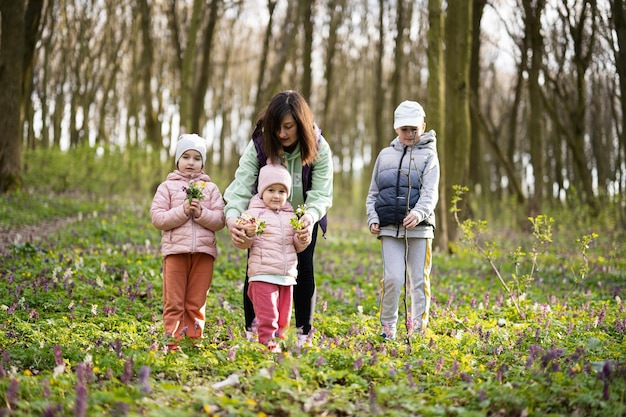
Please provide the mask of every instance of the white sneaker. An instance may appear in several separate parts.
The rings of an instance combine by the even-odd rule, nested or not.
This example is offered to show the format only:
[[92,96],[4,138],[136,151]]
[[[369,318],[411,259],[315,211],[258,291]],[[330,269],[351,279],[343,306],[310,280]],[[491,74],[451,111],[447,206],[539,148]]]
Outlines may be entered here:
[[255,332],[248,330],[245,331],[245,336],[246,340],[250,342],[254,342],[257,341],[257,336]]

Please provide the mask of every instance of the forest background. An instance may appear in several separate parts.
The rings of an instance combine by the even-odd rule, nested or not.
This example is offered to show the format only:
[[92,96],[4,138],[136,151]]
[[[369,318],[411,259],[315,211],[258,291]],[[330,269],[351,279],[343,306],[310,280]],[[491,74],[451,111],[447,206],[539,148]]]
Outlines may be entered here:
[[147,196],[170,169],[174,139],[182,132],[197,132],[208,140],[208,171],[222,189],[230,182],[241,150],[247,144],[257,113],[278,90],[297,89],[306,96],[334,153],[338,191],[335,207],[350,216],[362,216],[364,199],[375,154],[393,138],[393,108],[404,99],[418,100],[426,107],[428,128],[436,130],[442,168],[438,246],[444,248],[457,237],[448,208],[454,184],[469,186],[467,213],[492,219],[503,213],[502,206],[521,208],[516,224],[547,210],[576,208],[583,217],[609,219],[610,227],[626,225],[626,153],[624,125],[626,80],[626,6],[622,0],[475,0],[471,1],[345,0],[284,1],[218,0],[159,1],[95,0],[0,1],[1,30],[0,61],[0,188],[2,192],[20,189],[30,174],[58,192],[74,188],[77,181],[88,179],[76,166],[86,163],[41,164],[52,151],[69,154],[87,147],[85,158],[124,158],[134,178],[114,178],[116,173],[98,173],[97,181],[115,194],[123,190]]
[[[626,75],[626,5],[619,0],[457,0],[453,1],[361,0],[270,1],[162,0],[0,0],[0,415],[303,416],[314,415],[361,416],[624,416],[626,408],[625,319],[626,148],[624,127]],[[171,355],[162,334],[159,232],[150,223],[148,209],[155,187],[173,167],[173,146],[180,132],[199,132],[209,143],[207,170],[222,191],[229,184],[258,112],[277,90],[298,89],[306,96],[335,155],[335,195],[329,232],[316,251],[318,302],[312,346],[301,349],[294,343],[295,331],[283,342],[284,352],[274,357],[243,336],[240,283],[245,271],[245,253],[231,246],[225,230],[218,232],[220,255],[207,305],[207,336],[199,346],[184,345],[185,356]],[[393,109],[403,99],[416,99],[426,107],[428,128],[436,129],[442,174],[434,268],[431,323],[424,337],[404,333],[394,343],[379,340],[378,287],[382,266],[379,242],[368,234],[363,205],[375,154],[393,138]]]

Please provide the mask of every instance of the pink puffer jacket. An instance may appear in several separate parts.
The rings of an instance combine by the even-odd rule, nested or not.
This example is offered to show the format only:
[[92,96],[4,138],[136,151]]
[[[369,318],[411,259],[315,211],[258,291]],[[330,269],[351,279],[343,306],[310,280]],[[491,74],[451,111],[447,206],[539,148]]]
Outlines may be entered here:
[[288,201],[277,211],[273,211],[266,206],[257,193],[251,199],[247,213],[252,217],[256,217],[261,221],[265,221],[265,228],[262,234],[247,240],[236,246],[242,249],[250,249],[248,261],[248,277],[264,274],[297,277],[297,254],[305,249],[309,245],[299,241],[289,220],[294,216],[292,205]]
[[[217,186],[211,182],[210,177],[204,173],[189,175],[176,170],[169,174],[164,182],[159,185],[153,200],[150,211],[153,225],[162,232],[162,245],[161,250],[163,258],[171,254],[190,253],[205,253],[217,258],[217,249],[215,233],[225,227],[224,204],[223,198]],[[185,215],[183,207],[184,200],[187,198],[186,189],[192,179],[196,182],[205,182],[204,193],[205,198],[201,200],[202,212],[199,218]]]

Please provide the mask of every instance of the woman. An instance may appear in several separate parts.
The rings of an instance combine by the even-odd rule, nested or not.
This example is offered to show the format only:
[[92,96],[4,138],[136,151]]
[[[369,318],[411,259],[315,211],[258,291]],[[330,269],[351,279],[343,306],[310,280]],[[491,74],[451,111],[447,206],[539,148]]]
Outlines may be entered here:
[[[306,101],[299,92],[288,90],[275,95],[260,116],[251,140],[240,158],[233,182],[227,188],[224,193],[226,222],[234,244],[241,244],[245,239],[245,231],[242,225],[237,222],[238,217],[247,209],[251,198],[256,192],[259,170],[268,160],[284,165],[292,176],[292,187],[289,201],[295,210],[302,205],[306,205],[305,213],[301,218],[304,227],[297,232],[306,240],[311,239],[311,244],[302,252],[298,253],[298,271],[297,284],[294,291],[295,324],[300,331],[298,342],[301,346],[310,341],[316,294],[313,259],[319,224],[324,234],[326,230],[326,214],[332,205],[333,187],[333,174],[332,155],[330,147],[315,124],[313,114]],[[246,277],[243,293],[246,330],[251,332],[254,319],[254,310],[248,295],[248,277]]]

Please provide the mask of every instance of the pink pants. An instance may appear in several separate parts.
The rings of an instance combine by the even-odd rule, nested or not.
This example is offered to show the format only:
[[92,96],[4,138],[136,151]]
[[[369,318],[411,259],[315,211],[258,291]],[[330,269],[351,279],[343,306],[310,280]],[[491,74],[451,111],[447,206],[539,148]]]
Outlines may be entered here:
[[191,338],[202,338],[205,319],[206,298],[212,281],[214,264],[214,259],[211,255],[200,253],[180,254],[168,255],[163,262],[163,298],[164,302],[163,317],[165,332],[178,339],[185,335]]
[[265,344],[275,337],[282,337],[284,329],[289,326],[292,306],[293,286],[286,286],[257,281],[249,282],[248,295],[253,304],[254,310],[258,324],[258,338],[259,342]]

